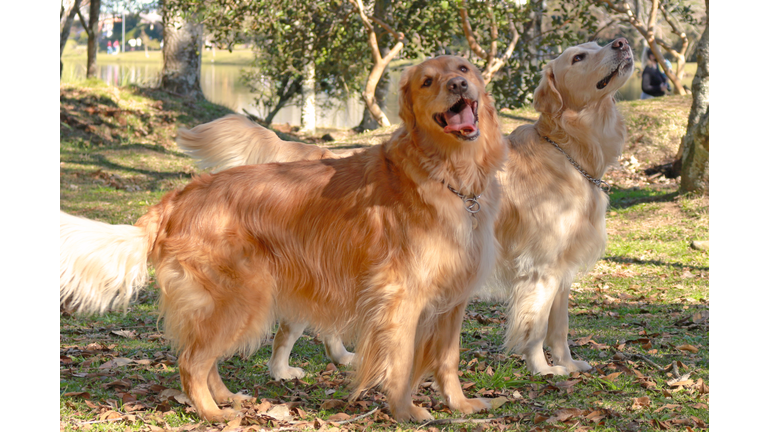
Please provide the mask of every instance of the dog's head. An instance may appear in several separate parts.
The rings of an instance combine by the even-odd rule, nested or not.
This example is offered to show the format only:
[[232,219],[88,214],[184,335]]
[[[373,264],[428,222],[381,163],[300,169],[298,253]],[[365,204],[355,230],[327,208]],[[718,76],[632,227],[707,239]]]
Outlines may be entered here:
[[493,109],[493,104],[486,92],[484,83],[479,70],[465,59],[453,56],[440,56],[423,62],[406,70],[400,79],[400,115],[407,130],[411,132],[417,129],[433,136],[448,134],[460,142],[477,140],[482,134],[479,124],[479,119],[483,114],[483,110]]
[[539,86],[535,89],[533,106],[537,111],[547,114],[557,114],[566,109],[577,111],[588,105],[612,96],[630,77],[634,67],[633,54],[626,38],[619,38],[601,48],[595,41],[567,48],[561,55],[545,66]]

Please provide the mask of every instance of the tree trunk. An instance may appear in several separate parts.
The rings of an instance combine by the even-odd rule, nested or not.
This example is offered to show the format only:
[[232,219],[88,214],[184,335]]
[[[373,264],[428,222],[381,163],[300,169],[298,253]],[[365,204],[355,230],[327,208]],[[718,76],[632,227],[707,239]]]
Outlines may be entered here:
[[[357,7],[359,14],[368,34],[368,44],[371,51],[373,64],[362,93],[362,97],[371,115],[377,122],[381,126],[390,126],[389,120],[377,102],[376,97],[377,86],[388,65],[403,48],[405,36],[402,32],[395,32],[389,25],[377,18],[370,18],[365,14],[362,0],[350,0]],[[395,45],[382,58],[382,52],[378,45],[378,38],[372,23],[372,19],[397,41]],[[386,0],[380,0],[383,5]]]
[[[389,75],[387,71],[388,66],[380,79],[376,87],[375,94],[376,103],[383,112],[386,108],[386,98],[389,85]],[[356,129],[363,131],[368,130],[373,130],[378,128],[379,124],[375,118],[372,115],[366,104],[362,119],[360,123]]]
[[279,111],[296,95],[299,94],[302,88],[302,78],[295,79],[289,83],[291,78],[288,77],[284,79],[280,88],[281,93],[277,103],[274,108],[270,111],[264,120],[267,125],[271,125],[274,118]]
[[[309,61],[305,67],[304,76],[302,83],[303,106],[302,109],[302,130],[310,133],[314,133],[316,129],[316,119],[315,76],[315,65],[314,58]],[[312,52],[312,44],[307,46],[308,52]]]
[[192,21],[185,21],[165,8],[163,12],[163,68],[160,88],[185,97],[198,98],[203,95],[200,85],[201,58],[202,54],[201,48],[203,39],[203,25]]
[[[709,23],[708,21],[697,47],[697,59],[698,67],[692,83],[693,100],[689,118],[687,132],[681,143],[681,178],[680,191],[684,193],[688,192],[699,193],[708,193],[709,155],[709,45],[708,37]],[[708,0],[706,4],[708,20]]]
[[87,62],[87,67],[86,78],[94,78],[97,74],[97,66],[96,61],[98,48],[99,26],[99,20],[101,0],[91,0],[90,4],[88,29]]
[[75,16],[80,7],[80,0],[64,0],[62,3],[60,13],[60,78],[63,71],[63,63],[61,60],[65,46],[70,34],[72,24]]

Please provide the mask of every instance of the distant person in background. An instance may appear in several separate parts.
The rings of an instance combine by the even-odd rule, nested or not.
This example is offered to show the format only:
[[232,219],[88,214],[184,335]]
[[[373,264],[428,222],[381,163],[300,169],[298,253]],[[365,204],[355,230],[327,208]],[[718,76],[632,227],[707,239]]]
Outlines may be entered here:
[[110,41],[108,41],[107,46],[107,54],[112,54],[113,50],[112,46],[112,42]]
[[667,77],[659,70],[657,60],[649,47],[645,49],[643,62],[644,66],[642,74],[642,88],[641,99],[648,99],[653,97],[664,96],[669,87],[667,81]]
[[120,52],[120,44],[118,40],[114,41],[114,49],[113,54],[119,54]]

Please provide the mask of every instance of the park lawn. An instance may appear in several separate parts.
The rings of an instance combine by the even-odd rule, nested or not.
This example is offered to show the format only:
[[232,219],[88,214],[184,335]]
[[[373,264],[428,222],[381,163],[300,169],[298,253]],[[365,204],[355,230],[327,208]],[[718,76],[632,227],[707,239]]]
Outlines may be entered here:
[[[607,221],[609,238],[605,257],[575,283],[571,297],[571,337],[574,356],[594,364],[595,370],[566,377],[531,376],[518,356],[505,353],[501,348],[505,318],[503,304],[475,301],[469,305],[462,330],[461,378],[466,395],[492,398],[496,407],[489,412],[468,416],[449,412],[427,380],[416,392],[415,400],[443,423],[424,426],[422,430],[574,430],[579,431],[704,430],[709,424],[709,285],[709,253],[689,247],[693,240],[709,240],[708,199],[676,195],[677,180],[664,178],[663,167],[672,160],[686,125],[690,97],[678,96],[620,103],[628,125],[627,148],[619,166],[606,176],[613,187]],[[157,288],[153,280],[126,312],[111,312],[101,316],[72,316],[63,311],[60,322],[60,418],[62,431],[244,430],[277,427],[287,430],[416,430],[418,425],[392,423],[381,393],[371,390],[356,402],[347,402],[350,368],[330,365],[315,334],[307,333],[297,341],[291,363],[308,371],[304,379],[280,384],[270,380],[266,364],[271,352],[269,340],[250,358],[234,357],[222,362],[219,369],[229,389],[259,396],[256,401],[242,405],[245,415],[238,424],[214,425],[201,421],[179,392],[180,386],[175,354],[157,327]],[[136,87],[114,88],[94,80],[72,85],[61,85],[60,202],[63,211],[111,223],[132,223],[167,192],[186,184],[200,170],[174,144],[176,129],[208,122],[231,111],[206,101],[182,99],[160,91]],[[347,133],[330,147],[347,148],[380,143],[393,131],[395,127],[359,134]],[[536,112],[529,108],[499,111],[505,133],[536,118]],[[317,143],[317,135],[290,137]]]

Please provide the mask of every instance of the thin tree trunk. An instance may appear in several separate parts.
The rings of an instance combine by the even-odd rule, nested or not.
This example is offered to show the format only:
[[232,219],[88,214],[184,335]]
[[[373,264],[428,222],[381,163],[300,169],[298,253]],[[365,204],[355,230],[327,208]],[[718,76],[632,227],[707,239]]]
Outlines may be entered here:
[[[386,97],[389,85],[389,81],[388,66],[385,70],[376,87],[375,93],[376,103],[383,112],[386,108]],[[364,111],[362,119],[357,129],[362,131],[375,129],[380,126],[366,105]]]
[[187,97],[198,98],[203,96],[200,84],[201,56],[202,56],[201,48],[203,36],[203,25],[192,21],[185,21],[177,15],[170,13],[167,9],[163,11],[163,68],[160,88]]
[[87,53],[87,62],[86,77],[91,78],[95,77],[97,73],[97,66],[96,61],[98,48],[99,26],[99,20],[101,0],[90,0],[89,17],[87,26],[78,8],[77,12],[85,29],[88,36]]
[[280,96],[278,102],[272,110],[268,114],[264,120],[267,125],[271,125],[274,118],[279,111],[296,95],[302,90],[302,79],[294,79],[289,86],[288,82],[291,78],[288,78],[283,81],[282,89],[285,89]]
[[[681,143],[681,177],[680,192],[708,193],[709,155],[709,44],[708,36],[709,21],[698,44],[696,54],[698,66],[692,83],[693,99],[692,106],[689,116],[687,132]],[[706,2],[707,20],[709,9],[707,0]]]
[[[305,67],[304,78],[302,82],[303,108],[302,109],[302,130],[310,133],[314,133],[316,129],[316,112],[315,83],[315,65],[314,58],[309,61]],[[308,47],[308,52],[312,52],[312,43]]]
[[79,8],[81,0],[64,0],[61,5],[60,18],[60,60],[63,53],[63,51],[70,34],[72,24]]
[[[379,81],[384,73],[387,66],[402,49],[404,45],[405,35],[401,32],[396,32],[384,22],[375,18],[370,18],[365,14],[361,0],[349,0],[358,10],[359,13],[368,34],[368,44],[372,54],[373,65],[367,79],[365,87],[362,93],[362,97],[367,107],[371,114],[380,126],[390,126],[390,123],[386,115],[376,101],[376,89]],[[397,42],[383,58],[378,45],[378,39],[372,23],[372,19],[395,38]]]

